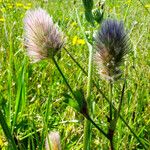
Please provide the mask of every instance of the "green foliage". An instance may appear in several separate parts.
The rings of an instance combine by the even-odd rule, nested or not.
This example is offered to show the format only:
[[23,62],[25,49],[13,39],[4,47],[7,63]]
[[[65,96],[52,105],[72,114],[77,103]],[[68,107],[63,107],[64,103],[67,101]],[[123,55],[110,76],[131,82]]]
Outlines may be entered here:
[[[93,38],[92,32],[93,28],[88,24],[84,15],[85,11],[80,1],[63,1],[59,0],[46,2],[40,1],[32,1],[25,0],[21,2],[9,0],[4,2],[0,0],[0,109],[2,113],[0,116],[1,121],[0,132],[0,149],[6,149],[14,144],[14,138],[18,149],[39,149],[44,147],[45,137],[50,131],[55,130],[60,131],[62,149],[66,150],[79,149],[83,149],[83,115],[79,114],[84,106],[83,99],[87,99],[79,89],[75,93],[79,101],[75,101],[68,89],[63,79],[53,63],[45,60],[36,64],[31,64],[26,55],[25,49],[23,46],[23,29],[22,20],[27,9],[41,6],[49,12],[49,13],[58,24],[66,36],[66,45],[67,49],[82,67],[87,71],[88,65],[88,49],[84,42],[84,38],[77,22],[76,9],[77,9],[81,23],[86,35],[91,39]],[[120,112],[124,119],[137,135],[146,147],[150,147],[150,129],[149,108],[150,110],[149,93],[149,67],[150,63],[149,44],[149,14],[147,8],[150,12],[149,4],[149,0],[142,1],[143,5],[137,0],[127,1],[115,1],[105,1],[105,10],[103,16],[105,20],[107,17],[120,19],[125,21],[125,26],[129,31],[132,49],[125,62],[124,73],[127,77],[126,89],[125,90],[122,108]],[[84,92],[87,90],[87,77],[79,67],[74,62],[68,54],[62,48],[61,57],[58,62],[61,68],[68,80],[73,90],[82,88]],[[93,120],[106,131],[109,124],[107,120],[109,104],[93,84],[92,86],[90,100],[95,102],[93,105]],[[116,127],[115,136],[114,140],[116,149],[144,149],[143,147],[119,117]],[[92,133],[91,149],[109,149],[109,145],[108,141],[96,128],[92,127]],[[103,91],[107,97],[109,95],[107,83],[100,79],[95,68],[94,68],[92,76],[99,89]],[[120,98],[120,92],[122,88],[122,81],[119,80],[114,86],[113,104],[118,107]],[[92,10],[97,8],[96,5],[97,1],[94,1],[94,6],[92,3],[88,6],[90,10],[89,15],[93,15],[95,20],[100,21],[99,17],[101,12],[100,10],[90,14]],[[71,106],[77,110],[77,111],[66,105],[66,101]],[[95,24],[95,30],[99,28],[99,24]]]

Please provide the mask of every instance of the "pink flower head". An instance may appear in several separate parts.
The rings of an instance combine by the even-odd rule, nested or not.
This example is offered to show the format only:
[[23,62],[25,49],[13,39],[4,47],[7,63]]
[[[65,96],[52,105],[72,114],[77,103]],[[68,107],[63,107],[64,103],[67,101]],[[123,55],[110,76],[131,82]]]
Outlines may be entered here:
[[47,137],[45,142],[45,146],[46,150],[52,150],[50,149],[55,150],[61,150],[60,137],[59,132],[55,131],[56,132],[50,132]]
[[97,64],[99,71],[99,72],[103,78],[112,81],[116,80],[121,77],[122,73],[120,69],[120,67],[124,60],[125,55],[127,54],[130,49],[129,38],[127,33],[124,28],[123,22],[122,22],[115,20],[107,19],[102,25],[100,31],[99,29],[95,37],[96,45],[95,61]]
[[24,43],[27,50],[28,55],[32,58],[33,62],[36,62],[42,59],[54,57],[56,53],[60,50],[64,43],[64,38],[62,32],[61,33],[58,29],[58,26],[54,24],[52,19],[44,9],[38,8],[39,9],[31,10],[27,11],[26,15],[24,19],[24,36],[25,40]]

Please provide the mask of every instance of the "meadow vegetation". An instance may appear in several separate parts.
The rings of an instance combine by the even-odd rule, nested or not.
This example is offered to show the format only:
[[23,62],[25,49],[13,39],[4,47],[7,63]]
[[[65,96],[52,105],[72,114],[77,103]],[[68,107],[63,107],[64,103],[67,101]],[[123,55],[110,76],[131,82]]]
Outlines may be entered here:
[[[32,63],[27,55],[23,36],[24,32],[24,28],[23,20],[27,10],[40,7],[46,10],[65,35],[65,43],[61,50],[61,54],[55,57],[58,64],[74,91],[81,89],[86,100],[88,79],[85,73],[70,56],[67,52],[68,51],[87,73],[89,68],[89,48],[86,41],[87,39],[90,44],[94,46],[93,36],[100,27],[102,23],[95,23],[93,27],[85,18],[83,3],[81,0],[40,0],[34,1],[24,0],[20,1],[16,0],[0,0],[0,111],[1,124],[0,129],[0,150],[13,149],[11,139],[18,149],[25,150],[36,150],[44,149],[46,135],[52,131],[58,131],[60,134],[62,150],[79,150],[83,149],[84,125],[85,116],[69,105],[75,105],[68,103],[69,95],[72,96],[66,84],[59,71],[52,60],[46,59],[36,63]],[[129,126],[129,128],[119,117],[114,135],[114,146],[116,150],[136,150],[149,149],[150,145],[150,95],[149,97],[150,68],[150,4],[149,0],[129,0],[125,1],[121,0],[106,0],[103,10],[104,14],[101,21],[111,18],[123,21],[129,35],[131,50],[125,58],[124,65],[121,66],[123,71],[122,78],[126,78],[126,82],[122,106],[120,114]],[[99,90],[103,92],[106,97],[110,98],[109,85],[107,81],[101,78],[96,67],[95,63],[93,63],[91,90],[90,100],[92,103],[92,117],[95,123],[107,133],[108,128],[109,104],[106,99]],[[91,135],[90,150],[108,150],[110,146],[108,139],[92,125]],[[117,80],[113,86],[113,96],[112,94],[113,105],[117,108],[121,96],[124,80]],[[94,0],[94,10],[99,6],[99,0]],[[93,53],[95,53],[95,47],[93,46]],[[8,128],[3,127],[7,124]],[[7,133],[8,129],[11,134]],[[96,87],[93,82],[97,85]]]

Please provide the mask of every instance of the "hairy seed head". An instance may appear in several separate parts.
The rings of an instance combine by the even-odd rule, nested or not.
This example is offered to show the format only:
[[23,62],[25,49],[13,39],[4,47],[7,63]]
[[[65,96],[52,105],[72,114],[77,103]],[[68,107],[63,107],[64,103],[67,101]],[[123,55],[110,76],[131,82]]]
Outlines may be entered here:
[[61,150],[60,140],[60,136],[58,132],[50,132],[47,137],[45,144],[46,150]]
[[117,20],[113,20],[107,19],[102,25],[101,30],[98,31],[95,38],[96,44],[96,52],[94,58],[95,56],[95,62],[96,62],[98,66],[99,72],[105,79],[111,80],[115,80],[121,76],[121,71],[119,68],[124,59],[124,57],[127,53],[129,49],[129,42],[128,44],[129,39],[126,32],[124,28],[123,22],[118,22]]
[[24,19],[24,43],[27,50],[28,55],[32,58],[33,62],[36,62],[42,59],[54,57],[56,53],[60,50],[63,45],[64,41],[64,38],[62,32],[59,31],[58,26],[54,24],[52,19],[44,9],[38,8],[39,9],[31,10],[27,11],[26,15]]

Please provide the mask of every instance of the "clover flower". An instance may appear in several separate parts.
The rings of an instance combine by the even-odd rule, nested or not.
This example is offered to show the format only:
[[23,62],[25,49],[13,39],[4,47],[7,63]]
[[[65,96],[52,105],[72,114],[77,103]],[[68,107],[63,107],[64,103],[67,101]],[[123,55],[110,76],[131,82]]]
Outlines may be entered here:
[[51,132],[47,135],[49,136],[46,138],[45,146],[46,150],[52,150],[50,149],[55,150],[61,150],[60,140],[60,136],[58,132]]
[[96,44],[95,62],[97,63],[100,75],[106,79],[111,81],[115,80],[120,77],[122,73],[121,72],[120,68],[119,68],[122,63],[124,59],[124,57],[127,53],[129,49],[129,42],[128,44],[129,39],[126,32],[124,28],[123,22],[118,22],[117,20],[113,20],[107,19],[102,25],[101,30],[98,31],[95,38]]
[[58,26],[54,24],[52,19],[44,9],[38,8],[39,9],[32,10],[28,10],[24,19],[24,43],[27,50],[28,55],[32,58],[33,62],[36,62],[42,59],[54,57],[56,53],[60,50],[64,43],[64,38],[62,32],[59,31]]

